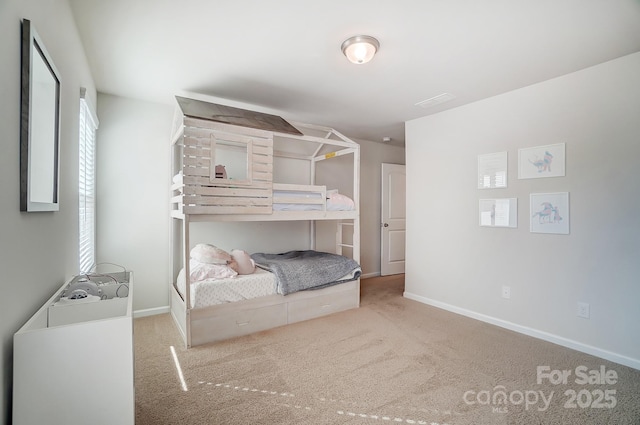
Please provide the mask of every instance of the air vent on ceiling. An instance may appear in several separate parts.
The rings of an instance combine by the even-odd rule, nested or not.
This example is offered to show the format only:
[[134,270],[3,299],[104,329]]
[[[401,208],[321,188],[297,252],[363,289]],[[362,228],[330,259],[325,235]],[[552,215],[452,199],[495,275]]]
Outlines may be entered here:
[[449,101],[455,99],[456,96],[449,93],[444,93],[422,101],[415,104],[415,105],[426,109]]

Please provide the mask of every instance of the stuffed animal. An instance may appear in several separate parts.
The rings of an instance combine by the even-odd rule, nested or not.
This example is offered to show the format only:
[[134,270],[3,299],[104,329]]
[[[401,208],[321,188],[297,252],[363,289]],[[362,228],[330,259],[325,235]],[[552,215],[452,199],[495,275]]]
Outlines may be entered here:
[[227,174],[226,169],[224,165],[219,165],[219,164],[215,166],[215,178],[220,179],[227,179]]
[[254,261],[247,252],[239,249],[235,249],[231,251],[231,255],[233,259],[237,264],[238,268],[236,270],[239,274],[243,275],[250,274],[254,273],[256,265]]

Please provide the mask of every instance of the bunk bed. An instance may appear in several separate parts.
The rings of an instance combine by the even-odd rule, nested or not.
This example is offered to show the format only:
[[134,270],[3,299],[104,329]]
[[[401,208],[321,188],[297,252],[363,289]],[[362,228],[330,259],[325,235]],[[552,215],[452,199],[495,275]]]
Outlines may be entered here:
[[[187,347],[218,341],[359,307],[360,293],[359,266],[343,277],[321,287],[287,293],[256,289],[255,296],[221,300],[208,304],[196,299],[203,290],[201,282],[191,282],[192,252],[194,248],[190,242],[191,224],[197,222],[236,222],[309,221],[309,253],[315,253],[317,222],[335,222],[335,251],[326,256],[343,257],[356,264],[360,261],[359,191],[360,156],[359,145],[333,129],[320,126],[288,122],[279,117],[198,100],[176,97],[178,102],[172,134],[171,216],[174,220],[172,239],[173,278],[170,289],[170,311]],[[317,166],[324,161],[333,161],[346,168],[351,188],[338,190],[318,183]],[[304,177],[306,184],[277,181],[277,164],[287,160],[308,161],[308,175]],[[273,280],[272,273],[258,268],[256,272],[231,281],[236,289],[248,279]],[[267,287],[278,287],[264,282]]]

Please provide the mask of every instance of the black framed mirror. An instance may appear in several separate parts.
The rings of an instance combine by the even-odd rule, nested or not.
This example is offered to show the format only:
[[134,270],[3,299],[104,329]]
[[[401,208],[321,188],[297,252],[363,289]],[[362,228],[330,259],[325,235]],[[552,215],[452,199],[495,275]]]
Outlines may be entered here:
[[20,148],[20,211],[59,211],[59,161],[60,105],[60,81],[59,74],[35,29],[31,21],[23,18],[22,25],[21,67],[21,125]]

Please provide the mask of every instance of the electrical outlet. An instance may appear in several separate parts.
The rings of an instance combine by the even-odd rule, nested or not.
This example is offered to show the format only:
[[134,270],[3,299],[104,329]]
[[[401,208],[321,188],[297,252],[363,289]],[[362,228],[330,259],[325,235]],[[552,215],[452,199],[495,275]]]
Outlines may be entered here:
[[503,285],[502,288],[502,297],[506,299],[510,299],[510,287],[505,285]]
[[580,317],[588,319],[590,316],[590,307],[588,303],[581,302],[577,302],[577,315]]

